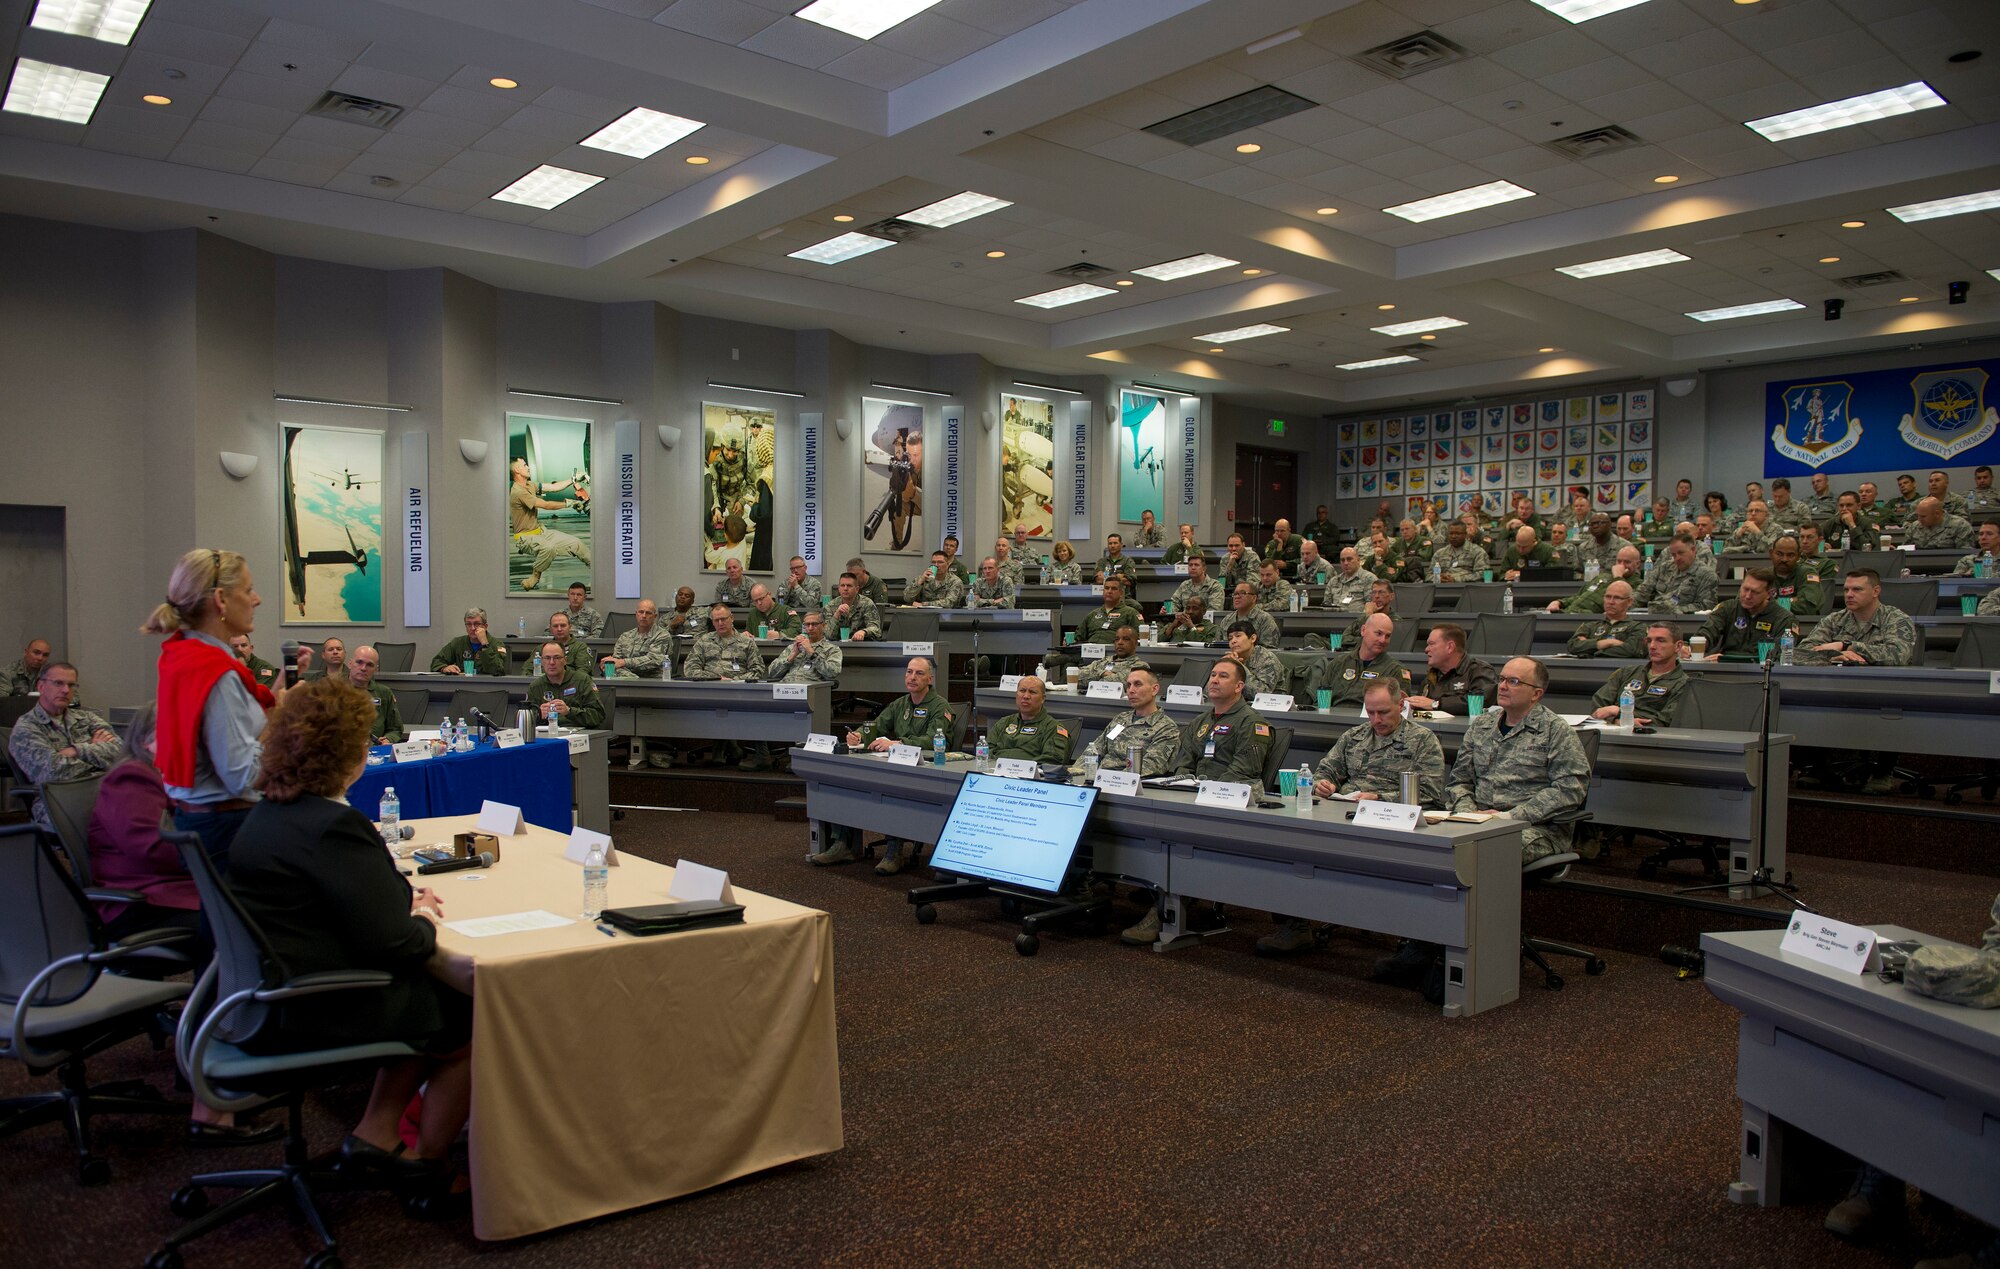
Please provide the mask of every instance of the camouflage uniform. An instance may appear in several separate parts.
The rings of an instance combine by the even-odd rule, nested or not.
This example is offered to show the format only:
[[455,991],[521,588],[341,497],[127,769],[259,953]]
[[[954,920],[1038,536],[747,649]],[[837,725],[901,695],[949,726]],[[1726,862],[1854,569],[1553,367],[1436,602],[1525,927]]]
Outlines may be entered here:
[[1963,495],[1964,508],[1959,514],[1966,516],[1977,513],[1985,513],[2000,512],[2000,489],[1991,488],[1984,490],[1975,488]]
[[1083,584],[1081,563],[1073,559],[1067,562],[1052,561],[1042,568],[1042,580],[1045,585],[1079,585]]
[[[582,610],[572,611],[566,608],[562,611],[569,619],[571,631],[574,637],[586,639],[599,637],[604,627],[604,618],[597,610],[586,605]],[[543,635],[549,635],[554,632],[546,624]]]
[[799,654],[791,646],[772,658],[765,668],[764,675],[767,681],[789,683],[836,682],[842,669],[843,653],[838,643],[831,639],[823,639],[813,645],[809,653]]
[[1983,935],[1981,948],[1977,950],[1952,946],[1926,945],[1913,952],[1905,969],[1904,984],[1907,990],[1945,1002],[1980,1008],[2000,1008],[2000,897],[1996,897],[1990,912],[1992,923]]
[[1615,670],[1592,697],[1592,709],[1619,704],[1620,696],[1629,683],[1635,698],[1635,717],[1671,727],[1680,700],[1690,683],[1688,675],[1677,663],[1666,673],[1656,678],[1651,675],[1649,664]]
[[1589,563],[1594,560],[1598,566],[1601,576],[1608,573],[1615,563],[1619,552],[1634,543],[1613,533],[1608,535],[1604,543],[1600,544],[1586,532],[1584,536],[1572,543],[1571,559],[1578,568],[1588,571]]
[[1025,562],[1010,557],[1007,561],[998,563],[996,569],[998,580],[1011,588],[1017,588],[1025,583]]
[[[1961,557],[1956,563],[1952,571],[1952,576],[1969,577],[1975,575],[1975,568],[1982,558],[1982,553],[1975,551]],[[2000,560],[2000,555],[1995,557]]]
[[1403,721],[1386,737],[1377,735],[1369,722],[1348,729],[1313,769],[1314,779],[1331,781],[1339,793],[1369,792],[1393,802],[1401,796],[1401,773],[1416,772],[1419,777],[1419,802],[1423,807],[1440,808],[1445,790],[1445,770],[1442,746],[1433,732],[1419,724]]
[[1150,669],[1148,662],[1136,655],[1121,657],[1107,657],[1083,664],[1077,683],[1085,685],[1102,680],[1121,684],[1133,669]]
[[1491,566],[1485,550],[1470,540],[1460,546],[1440,545],[1433,552],[1432,563],[1440,568],[1444,581],[1483,581],[1484,572]]
[[587,729],[602,727],[605,721],[604,707],[590,676],[570,669],[561,680],[553,680],[545,675],[538,676],[527,686],[526,699],[529,708],[534,709],[539,717],[541,704],[552,699],[562,699],[569,705],[569,713],[560,716],[564,727]]
[[[509,673],[508,655],[505,646],[499,640],[490,638],[475,656],[468,636],[460,635],[446,643],[434,656],[430,664],[431,672],[440,672],[448,665],[462,665],[467,659],[474,660],[477,675],[503,676]],[[258,671],[259,662],[255,659],[250,663],[253,673]],[[272,681],[259,674],[259,681],[268,685]]]
[[1497,700],[1497,672],[1490,664],[1482,660],[1468,656],[1449,674],[1442,675],[1434,669],[1428,670],[1422,684],[1416,686],[1413,694],[1425,696],[1437,702],[1435,708],[1437,712],[1463,717],[1470,714],[1469,695],[1480,695],[1488,706]]
[[843,625],[853,631],[866,631],[869,639],[879,639],[882,634],[882,619],[877,605],[865,595],[857,595],[844,617],[839,610],[849,602],[836,595],[827,600],[825,618],[831,632],[838,635]]
[[[1969,506],[1965,496],[1958,493],[1948,493],[1940,500],[1946,517],[1953,517],[1966,518],[1969,514]],[[1918,501],[1922,500],[1920,495]]]
[[930,578],[927,569],[925,574],[906,582],[903,599],[906,604],[919,604],[942,608],[958,608],[963,606],[965,586],[947,570],[940,578]]
[[23,657],[15,661],[0,677],[0,696],[20,696],[27,695],[35,691],[40,672],[28,670]]
[[1707,641],[1707,649],[1710,654],[1756,657],[1759,643],[1776,643],[1787,629],[1797,632],[1798,622],[1792,614],[1773,601],[1761,613],[1753,615],[1745,613],[1739,600],[1733,598],[1717,605],[1699,632]]
[[1368,687],[1378,680],[1399,679],[1407,693],[1411,684],[1409,672],[1387,651],[1372,661],[1364,661],[1357,650],[1340,653],[1327,662],[1317,687],[1332,691],[1331,705],[1336,708],[1345,705],[1361,705]]
[[359,690],[364,691],[374,703],[375,719],[371,732],[371,738],[380,738],[383,742],[392,744],[401,742],[405,735],[398,702],[393,690],[372,682]]
[[1262,560],[1252,552],[1246,549],[1240,558],[1233,560],[1225,555],[1216,569],[1211,571],[1230,593],[1239,582],[1248,581],[1254,586],[1259,582],[1258,572]]
[[1838,506],[1838,495],[1830,489],[1826,495],[1809,494],[1802,499],[1794,498],[1794,504],[1804,504],[1809,520],[1822,521],[1833,518],[1837,514]]
[[1129,585],[1137,580],[1137,571],[1134,563],[1129,557],[1104,555],[1098,562],[1098,571],[1105,580],[1115,576],[1123,578]]
[[697,639],[684,664],[683,678],[698,681],[742,681],[761,677],[764,666],[763,659],[751,635],[737,630],[725,638],[711,630]]
[[818,579],[808,576],[797,583],[788,581],[774,591],[776,601],[798,611],[824,607],[824,593]]
[[1260,606],[1253,604],[1247,612],[1239,613],[1232,609],[1217,617],[1217,624],[1225,632],[1238,621],[1249,621],[1257,633],[1259,643],[1267,649],[1273,648],[1280,642],[1280,629],[1275,618]]
[[992,757],[1028,759],[1041,763],[1068,763],[1073,745],[1072,727],[1044,711],[1032,721],[1017,713],[995,722],[989,729],[987,738]]
[[1830,664],[1834,655],[1817,652],[1814,645],[1838,641],[1847,643],[1871,665],[1910,666],[1914,655],[1915,627],[1908,614],[1888,604],[1880,604],[1873,618],[1864,624],[1847,608],[1836,609],[1816,623],[1810,632],[1800,637],[1795,659],[1801,664]]
[[757,609],[754,603],[746,615],[744,623],[749,633],[756,634],[757,626],[761,623],[767,627],[768,634],[760,637],[777,638],[793,638],[802,633],[802,618],[799,614],[775,602],[768,614]]
[[1207,611],[1212,613],[1225,606],[1225,597],[1222,584],[1213,577],[1205,577],[1198,582],[1191,578],[1181,581],[1176,587],[1169,600],[1175,613],[1185,611],[1190,600],[1198,594],[1203,600]]
[[1780,530],[1767,519],[1766,526],[1760,530],[1751,522],[1746,520],[1729,535],[1726,545],[1731,549],[1739,549],[1768,554],[1771,545],[1781,534]]
[[[14,723],[9,743],[9,754],[24,779],[36,786],[85,779],[100,775],[116,763],[122,744],[118,741],[93,742],[91,738],[99,730],[109,730],[109,724],[94,712],[72,705],[58,718],[49,717],[39,703]],[[37,797],[34,802],[34,822],[46,831],[54,832],[43,798]],[[76,756],[61,755],[60,749],[75,747]]]
[[[564,652],[565,661],[569,668],[583,674],[588,679],[594,667],[594,660],[590,649],[582,638],[573,634],[567,641],[560,644]],[[343,671],[342,678],[346,677]],[[552,639],[548,642],[556,642]]]
[[1114,641],[1117,629],[1128,624],[1136,630],[1145,620],[1142,611],[1129,600],[1124,600],[1114,609],[1107,610],[1102,604],[1087,613],[1080,624],[1077,636],[1078,643],[1100,643],[1109,644]]
[[1161,526],[1156,522],[1150,529],[1141,527],[1134,530],[1132,545],[1140,549],[1158,549],[1162,547],[1163,541]]
[[617,678],[658,678],[672,654],[672,637],[662,625],[656,622],[651,632],[642,632],[635,627],[620,634],[614,642],[612,654],[626,663],[617,670]]
[[1910,541],[1919,549],[1972,549],[1976,541],[1976,533],[1968,521],[1958,515],[1945,515],[1937,526],[1930,527],[1915,525],[1910,531]]
[[1127,748],[1134,743],[1141,746],[1139,775],[1148,776],[1164,774],[1172,770],[1180,739],[1180,729],[1163,708],[1156,707],[1150,715],[1141,717],[1129,709],[1114,716],[1103,731],[1084,750],[1085,754],[1097,756],[1101,768],[1117,771],[1128,770]]
[[1246,783],[1261,789],[1266,758],[1274,738],[1270,725],[1251,708],[1247,699],[1240,699],[1233,708],[1218,715],[1212,706],[1182,731],[1173,770],[1206,779]]
[[741,578],[733,587],[726,576],[717,581],[712,603],[723,603],[737,609],[749,607],[751,602],[750,589],[752,583],[748,577]]
[[993,608],[1010,609],[1015,606],[1013,587],[1002,578],[989,583],[983,580],[973,581],[967,593],[967,605],[973,608]]
[[1325,608],[1347,611],[1358,611],[1367,600],[1370,588],[1377,579],[1375,574],[1364,568],[1358,568],[1351,577],[1338,574],[1327,583],[1322,602]]
[[1310,604],[1309,588],[1313,586],[1322,586],[1337,573],[1337,567],[1322,557],[1309,566],[1302,559],[1299,564],[1295,584],[1304,594],[1303,603]]
[[[1565,648],[1569,655],[1582,658],[1601,657],[1626,658],[1641,658],[1645,656],[1644,642],[1648,622],[1636,619],[1614,621],[1601,619],[1581,623]],[[1596,645],[1603,639],[1616,639],[1620,643],[1613,648],[1601,649]]]
[[1260,646],[1251,649],[1246,657],[1242,658],[1246,674],[1245,698],[1252,698],[1260,692],[1282,692],[1289,695],[1289,673],[1277,655],[1267,648]]
[[671,634],[693,637],[708,630],[710,626],[708,611],[696,605],[684,611],[676,609],[661,613],[661,620],[665,623]]
[[1266,610],[1285,611],[1289,609],[1295,589],[1292,584],[1281,578],[1267,587],[1260,582],[1257,588],[1257,603]]
[[1808,504],[1795,497],[1782,508],[1773,507],[1766,525],[1780,533],[1787,531],[1794,531],[1815,519]]
[[1698,554],[1687,570],[1680,569],[1670,558],[1657,562],[1653,573],[1641,583],[1635,592],[1635,607],[1667,612],[1689,612],[1711,608],[1715,600],[1717,580],[1711,560]]
[[1825,589],[1819,574],[1800,564],[1790,575],[1777,575],[1774,567],[1773,600],[1790,599],[1789,610],[1795,617],[1805,618],[1822,614],[1825,609]]
[[1522,845],[1524,863],[1567,849],[1571,839],[1571,826],[1541,823],[1552,815],[1582,806],[1587,798],[1590,767],[1574,731],[1553,711],[1538,703],[1519,725],[1503,736],[1499,725],[1505,715],[1497,709],[1471,721],[1452,768],[1444,798],[1447,810],[1501,809],[1524,822]]
[[1976,609],[1976,615],[1991,616],[2000,614],[2000,588],[1990,589],[1981,600]]
[[875,718],[858,729],[863,746],[875,739],[885,737],[897,742],[911,744],[929,753],[935,735],[943,734],[949,744],[955,715],[949,703],[933,689],[921,702],[913,702],[908,693],[900,694],[877,714]]

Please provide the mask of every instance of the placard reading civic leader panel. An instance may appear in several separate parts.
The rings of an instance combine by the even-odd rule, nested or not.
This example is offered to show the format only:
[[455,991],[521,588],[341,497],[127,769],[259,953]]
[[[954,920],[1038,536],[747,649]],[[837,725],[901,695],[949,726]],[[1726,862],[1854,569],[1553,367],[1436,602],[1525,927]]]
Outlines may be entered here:
[[1764,474],[1771,476],[1850,472],[1877,472],[1948,466],[1969,466],[2000,461],[2000,418],[1984,394],[2000,370],[2000,359],[1972,361],[1772,382],[1767,385]]

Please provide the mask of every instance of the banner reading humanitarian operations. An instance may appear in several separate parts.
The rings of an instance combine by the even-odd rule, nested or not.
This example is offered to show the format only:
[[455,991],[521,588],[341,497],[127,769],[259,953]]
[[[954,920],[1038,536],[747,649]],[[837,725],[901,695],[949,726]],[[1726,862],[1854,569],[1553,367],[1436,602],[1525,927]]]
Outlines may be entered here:
[[1977,360],[1960,363],[1773,382],[1767,385],[1766,476],[1892,471],[1920,467],[1967,466],[2000,461],[2000,416],[1989,393],[2000,387],[2000,360]]

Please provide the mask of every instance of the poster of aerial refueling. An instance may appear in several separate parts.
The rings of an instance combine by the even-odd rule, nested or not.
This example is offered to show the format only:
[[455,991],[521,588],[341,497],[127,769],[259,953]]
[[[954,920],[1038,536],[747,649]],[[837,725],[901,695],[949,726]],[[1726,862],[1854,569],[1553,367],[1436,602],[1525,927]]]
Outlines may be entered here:
[[283,556],[285,563],[283,625],[382,625],[384,608],[382,571],[383,511],[382,497],[383,433],[376,431],[281,423]]
[[1157,521],[1165,521],[1164,500],[1166,402],[1158,396],[1122,389],[1120,408],[1119,521],[1138,523],[1144,511],[1152,510]]

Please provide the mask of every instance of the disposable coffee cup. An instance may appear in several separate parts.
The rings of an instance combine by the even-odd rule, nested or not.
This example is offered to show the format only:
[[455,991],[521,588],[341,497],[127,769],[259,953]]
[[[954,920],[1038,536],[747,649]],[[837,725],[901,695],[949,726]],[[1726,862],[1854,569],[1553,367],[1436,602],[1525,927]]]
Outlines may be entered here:
[[1705,656],[1707,652],[1707,638],[1701,634],[1690,637],[1689,644],[1691,656],[1695,658],[1700,658]]
[[1074,687],[1078,685],[1080,677],[1080,667],[1076,666],[1066,667],[1065,674],[1066,681],[1069,686]]

